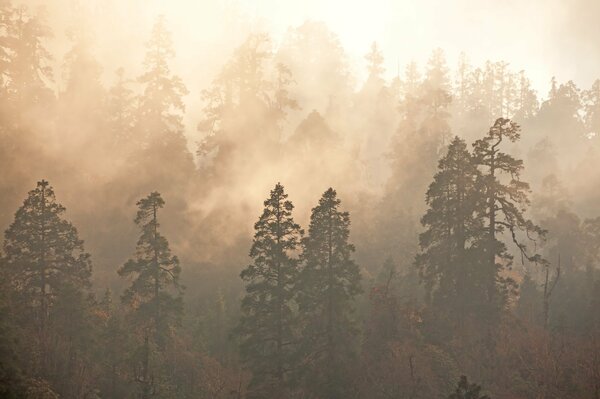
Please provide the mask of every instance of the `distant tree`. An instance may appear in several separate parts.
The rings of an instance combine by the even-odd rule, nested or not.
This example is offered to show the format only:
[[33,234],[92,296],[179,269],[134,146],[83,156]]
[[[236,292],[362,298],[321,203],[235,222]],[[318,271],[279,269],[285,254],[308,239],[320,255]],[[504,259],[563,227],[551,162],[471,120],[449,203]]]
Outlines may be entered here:
[[269,151],[277,155],[281,143],[282,123],[290,110],[299,108],[294,96],[290,92],[294,82],[294,76],[288,66],[274,58],[270,36],[264,34],[252,34],[236,50],[232,57],[213,81],[211,87],[202,93],[205,104],[203,111],[203,118],[197,128],[204,136],[198,147],[198,153],[207,163],[212,174],[222,179],[237,175],[238,171],[233,174],[229,168],[241,164],[245,165],[258,159],[257,155]]
[[536,128],[542,131],[565,132],[569,134],[557,134],[552,136],[552,140],[563,150],[588,147],[589,143],[586,139],[587,130],[585,125],[585,121],[582,117],[584,109],[582,102],[582,95],[581,91],[574,82],[570,81],[559,85],[553,77],[552,87],[548,96],[548,99],[541,104],[540,109],[534,121]]
[[528,240],[542,240],[546,232],[523,215],[530,203],[528,198],[529,184],[520,180],[520,175],[523,169],[523,161],[515,158],[501,150],[501,143],[506,142],[516,142],[520,137],[520,126],[506,118],[498,118],[485,136],[473,144],[473,153],[475,161],[482,173],[482,188],[481,193],[486,204],[486,224],[487,233],[484,243],[487,259],[484,266],[488,271],[489,278],[486,283],[487,291],[486,300],[499,308],[504,307],[508,296],[515,287],[514,281],[510,278],[503,276],[503,271],[511,267],[513,256],[508,252],[506,244],[499,239],[500,234],[507,231],[522,258],[534,263],[545,264],[545,260],[538,254],[530,254],[527,246],[519,234],[525,234]]
[[349,64],[349,58],[338,37],[325,23],[318,21],[306,21],[299,26],[289,29],[284,36],[276,55],[277,62],[281,62],[289,67],[292,75],[297,84],[290,93],[292,98],[300,100],[303,107],[319,111],[324,117],[333,122],[337,122],[343,117],[343,113],[351,104],[352,94],[354,83]]
[[[425,76],[412,93],[406,95],[399,107],[401,115],[397,130],[391,141],[391,147],[389,153],[391,173],[386,185],[382,203],[378,210],[378,231],[382,236],[377,240],[380,246],[379,252],[383,255],[389,255],[400,261],[412,259],[419,248],[417,242],[419,219],[426,207],[422,200],[422,195],[427,189],[427,185],[436,168],[439,157],[449,142],[451,133],[449,112],[452,99],[449,92],[449,80],[443,52],[435,51],[428,62]],[[404,78],[407,83],[416,78],[415,71],[409,70],[413,76]],[[410,267],[409,261],[399,267]]]
[[294,288],[298,275],[298,261],[293,255],[299,245],[302,232],[299,225],[294,222],[292,215],[293,206],[284,190],[283,186],[278,183],[272,191],[270,196],[264,203],[265,208],[256,225],[253,244],[249,254],[254,262],[242,271],[241,276],[246,283],[246,294],[242,302],[242,316],[238,330],[241,340],[241,351],[243,359],[253,373],[250,396],[254,397],[267,398],[287,398],[288,375],[293,368],[293,352],[296,342],[296,331],[293,298],[295,294]]
[[22,159],[36,159],[35,165],[46,174],[50,166],[45,163],[49,157],[47,149],[37,144],[46,136],[40,133],[39,125],[41,120],[47,123],[54,117],[54,94],[50,86],[53,80],[51,64],[52,58],[46,46],[46,41],[51,34],[42,15],[31,13],[25,5],[18,5],[6,0],[0,3],[0,137],[2,141],[0,148],[0,169],[11,172],[5,173],[0,182],[0,190],[3,194],[0,198],[0,224],[5,226],[10,223],[13,206],[18,200],[19,193],[27,189],[23,182],[32,180],[31,168],[13,167]]
[[525,71],[521,70],[518,76],[518,83],[517,96],[515,102],[515,108],[514,119],[520,121],[525,121],[534,117],[537,113],[539,108],[539,104],[536,92],[531,87],[530,81],[525,74]]
[[464,52],[460,54],[457,68],[455,74],[455,79],[453,87],[454,99],[453,103],[454,107],[454,111],[453,113],[455,117],[460,117],[466,114],[468,110],[468,102],[470,98],[472,89],[471,79],[472,73],[472,67],[469,62],[467,56]]
[[582,96],[584,104],[585,118],[584,118],[587,130],[586,133],[589,137],[598,140],[600,136],[600,79],[595,80],[590,89],[583,92]]
[[133,91],[128,87],[128,83],[123,68],[119,68],[116,72],[116,81],[107,94],[107,103],[108,127],[110,134],[110,138],[114,147],[122,151],[141,144],[141,142],[136,142],[133,136],[133,128],[135,125],[135,107]]
[[373,42],[371,46],[370,51],[364,57],[367,62],[368,75],[368,79],[382,79],[382,76],[385,71],[384,63],[384,59],[383,55],[378,46],[376,42]]
[[179,321],[182,311],[182,288],[179,283],[180,267],[178,258],[171,253],[167,239],[159,233],[158,211],[164,206],[164,202],[158,192],[153,192],[146,197],[137,202],[139,208],[135,220],[136,225],[141,229],[141,235],[137,243],[135,258],[127,261],[118,271],[119,276],[132,277],[132,284],[125,291],[122,297],[122,302],[131,307],[134,324],[143,336],[143,345],[140,351],[141,370],[137,376],[141,386],[141,394],[144,399],[148,398],[156,388],[151,370],[150,358],[153,348],[163,349],[172,334],[172,330]]
[[44,371],[48,347],[48,322],[51,309],[61,297],[62,294],[71,290],[80,291],[90,286],[91,265],[90,256],[83,248],[83,241],[79,239],[76,228],[63,218],[65,208],[56,201],[54,191],[47,181],[41,180],[34,190],[30,191],[22,206],[16,212],[14,221],[5,233],[4,249],[7,274],[23,308],[34,322],[40,344],[42,358],[40,367]]
[[455,392],[449,395],[447,399],[490,399],[489,396],[481,394],[481,387],[478,385],[469,383],[467,377],[463,375],[461,376],[456,388]]
[[13,121],[18,125],[24,122],[21,118],[24,111],[46,104],[53,96],[48,84],[52,81],[51,55],[44,45],[44,40],[51,36],[51,31],[46,25],[44,19],[38,15],[31,14],[25,5],[13,8],[6,6],[3,21],[6,27],[4,44],[7,49],[6,53],[10,54],[6,69],[8,87],[6,100],[10,103],[9,108],[12,112]]
[[308,235],[303,240],[303,249],[302,258],[304,265],[297,284],[299,309],[302,326],[302,335],[301,352],[305,366],[300,371],[303,375],[306,389],[318,397],[335,398],[347,397],[352,388],[349,367],[353,362],[355,345],[354,340],[358,332],[353,318],[353,303],[356,297],[361,291],[361,277],[359,268],[350,257],[355,247],[348,243],[350,219],[348,212],[343,212],[339,209],[340,203],[335,190],[329,188],[323,195],[318,204],[312,211]]
[[412,61],[406,65],[404,73],[404,78],[401,85],[401,88],[404,96],[414,96],[416,93],[422,82],[422,77],[418,66],[416,62]]
[[146,142],[151,143],[156,141],[160,142],[180,137],[183,132],[182,114],[185,109],[182,97],[189,93],[179,77],[171,73],[168,63],[170,58],[174,56],[170,35],[167,30],[164,16],[160,16],[156,21],[151,32],[150,40],[146,44],[147,51],[144,62],[145,72],[137,79],[143,88],[143,94],[140,98],[139,123]]
[[[175,197],[182,184],[187,184],[195,168],[192,156],[187,147],[187,141],[184,135],[183,115],[185,111],[183,97],[189,93],[181,78],[171,72],[169,62],[175,55],[171,39],[164,16],[159,16],[153,26],[149,41],[146,44],[146,52],[143,72],[136,80],[141,86],[142,92],[137,98],[132,144],[140,144],[134,160],[135,174],[144,172],[147,183],[167,189],[178,184],[178,190],[172,190]],[[167,169],[164,164],[170,165]]]
[[63,68],[65,80],[65,86],[59,95],[66,104],[71,107],[72,117],[86,118],[96,117],[103,112],[104,92],[101,81],[102,67],[90,51],[91,45],[89,35],[83,28],[73,28],[68,31],[68,36],[72,43],[72,46],[66,54],[64,58]]

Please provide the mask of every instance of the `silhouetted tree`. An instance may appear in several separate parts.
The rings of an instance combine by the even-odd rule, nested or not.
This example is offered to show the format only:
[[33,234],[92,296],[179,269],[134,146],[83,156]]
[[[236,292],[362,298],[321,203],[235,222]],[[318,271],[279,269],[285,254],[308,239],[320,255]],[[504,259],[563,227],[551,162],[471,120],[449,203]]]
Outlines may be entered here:
[[167,239],[159,233],[158,211],[164,206],[164,202],[158,192],[154,192],[137,202],[139,209],[136,216],[135,221],[141,232],[136,248],[135,258],[127,261],[118,271],[119,275],[133,278],[132,284],[125,291],[122,297],[123,302],[132,308],[133,316],[133,323],[142,334],[143,345],[140,351],[141,370],[137,376],[141,386],[141,394],[143,398],[148,398],[156,389],[151,367],[151,352],[156,346],[160,351],[172,334],[172,330],[179,320],[182,312],[182,288],[179,283],[180,267],[178,258],[171,253]]
[[305,365],[301,371],[305,379],[305,388],[319,397],[336,398],[346,397],[352,386],[349,370],[354,358],[354,341],[357,331],[353,317],[354,299],[361,291],[361,275],[358,267],[351,258],[354,246],[348,243],[350,219],[348,212],[343,212],[339,209],[340,203],[335,190],[331,188],[325,192],[312,212],[308,235],[303,240],[303,249],[302,258],[304,265],[297,286],[300,317],[302,321],[302,338],[301,351]]
[[426,194],[426,203],[430,206],[421,221],[426,230],[419,235],[421,252],[416,259],[416,263],[434,306],[439,312],[436,318],[446,318],[460,324],[466,317],[481,314],[481,306],[486,294],[482,289],[486,284],[488,277],[481,270],[478,260],[481,256],[481,248],[480,243],[483,233],[484,202],[479,198],[481,187],[481,176],[464,141],[457,137],[449,145],[447,154],[440,159],[437,173]]
[[56,201],[54,191],[47,181],[41,180],[34,190],[30,191],[22,206],[17,210],[14,221],[5,233],[4,249],[5,257],[5,266],[8,270],[7,274],[25,312],[34,321],[36,336],[40,346],[41,356],[39,367],[44,373],[48,354],[48,322],[51,309],[64,293],[72,289],[80,291],[90,286],[91,267],[90,256],[83,248],[83,241],[79,239],[77,229],[63,218],[65,208]]
[[[520,175],[523,169],[523,162],[502,151],[500,146],[504,142],[515,142],[520,138],[519,127],[516,123],[504,118],[498,118],[484,138],[477,140],[473,145],[474,158],[482,173],[482,192],[486,203],[487,234],[484,245],[488,260],[484,263],[489,277],[486,283],[486,300],[499,308],[503,308],[509,295],[515,287],[514,281],[509,277],[504,277],[502,271],[510,268],[512,261],[512,256],[507,250],[506,244],[499,239],[498,235],[506,231],[518,249],[522,258],[534,263],[546,264],[544,260],[539,254],[530,254],[525,243],[518,235],[523,232],[529,240],[542,239],[545,233],[543,229],[536,225],[523,214],[529,205],[528,193],[530,185],[520,180]],[[508,175],[508,179],[503,178]]]
[[241,350],[244,361],[250,366],[253,376],[250,396],[263,398],[286,398],[287,376],[293,367],[292,358],[296,337],[294,336],[296,331],[293,298],[295,294],[294,289],[298,275],[298,261],[293,256],[300,242],[302,231],[292,218],[293,205],[287,198],[282,185],[278,183],[272,191],[270,196],[264,203],[265,208],[255,227],[254,241],[250,253],[253,263],[241,272],[241,277],[246,283],[246,294],[242,302],[242,316],[238,330],[241,337]]

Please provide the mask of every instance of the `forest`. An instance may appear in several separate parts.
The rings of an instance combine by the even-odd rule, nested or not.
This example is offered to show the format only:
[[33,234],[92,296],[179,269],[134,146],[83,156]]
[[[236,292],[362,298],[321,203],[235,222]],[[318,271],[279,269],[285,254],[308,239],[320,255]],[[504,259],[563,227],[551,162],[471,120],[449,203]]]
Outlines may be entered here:
[[[384,53],[376,41],[366,49],[356,66],[337,36],[324,22],[309,20],[288,28],[280,38],[258,29],[237,43],[203,87],[187,84],[174,66],[179,54],[170,30],[178,23],[160,14],[152,17],[136,67],[115,67],[94,52],[93,34],[83,21],[69,26],[64,53],[51,44],[61,28],[36,7],[9,0],[0,0],[0,287],[0,397],[10,399],[191,398],[222,399],[426,399],[600,398],[600,76],[588,87],[552,78],[539,93],[527,72],[496,58],[477,65],[463,52],[451,66],[442,48],[433,48],[426,63],[411,62],[387,72]],[[208,75],[199,62],[190,73]]]

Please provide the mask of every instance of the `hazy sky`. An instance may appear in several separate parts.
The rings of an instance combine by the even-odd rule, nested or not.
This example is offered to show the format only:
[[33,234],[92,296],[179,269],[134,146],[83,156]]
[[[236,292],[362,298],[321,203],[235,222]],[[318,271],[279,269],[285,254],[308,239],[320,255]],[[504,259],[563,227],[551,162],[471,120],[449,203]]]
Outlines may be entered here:
[[[508,61],[514,70],[525,69],[542,97],[547,94],[549,78],[554,74],[560,81],[573,80],[581,87],[587,87],[600,73],[600,26],[595,19],[600,13],[600,0],[418,0],[371,0],[367,1],[331,0],[309,0],[295,1],[273,0],[55,0],[51,2],[28,0],[31,5],[43,4],[47,9],[50,22],[56,33],[56,47],[65,29],[76,21],[94,29],[98,58],[106,65],[106,60],[112,60],[106,73],[109,78],[115,66],[124,65],[134,73],[141,63],[144,48],[140,46],[146,39],[155,17],[161,13],[167,16],[178,54],[175,69],[183,77],[192,93],[189,100],[192,105],[197,103],[199,91],[207,85],[231,52],[251,30],[261,29],[269,31],[277,41],[289,26],[296,26],[308,19],[324,21],[338,36],[354,63],[354,70],[360,80],[365,74],[362,57],[374,40],[379,43],[385,54],[388,76],[394,76],[398,68],[413,59],[422,65],[434,47],[442,47],[446,52],[449,64],[453,68],[460,52],[465,51],[473,63],[480,64],[488,59]],[[85,9],[89,17],[83,20],[72,10]]]

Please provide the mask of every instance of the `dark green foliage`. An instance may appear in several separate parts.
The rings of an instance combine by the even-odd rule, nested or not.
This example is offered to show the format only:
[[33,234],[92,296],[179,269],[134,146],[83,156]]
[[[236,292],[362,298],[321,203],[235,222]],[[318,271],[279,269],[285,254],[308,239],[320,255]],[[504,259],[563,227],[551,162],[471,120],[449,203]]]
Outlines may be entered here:
[[[4,249],[5,255],[2,275],[10,312],[7,308],[6,321],[13,326],[13,333],[18,331],[21,339],[12,343],[19,349],[22,365],[26,367],[28,376],[39,377],[42,383],[51,383],[53,390],[62,395],[68,396],[77,390],[85,389],[86,381],[82,378],[74,380],[73,373],[80,364],[86,362],[86,348],[90,348],[92,329],[89,308],[93,301],[86,292],[90,285],[91,266],[90,255],[84,251],[83,244],[72,224],[62,218],[66,209],[56,201],[53,189],[42,179],[28,196],[15,215],[15,219],[5,234]],[[5,332],[10,335],[11,328]],[[18,361],[14,367],[20,367]]]
[[447,154],[439,161],[438,171],[426,194],[426,203],[430,206],[421,221],[426,230],[420,235],[421,252],[416,259],[416,263],[434,306],[440,313],[438,317],[459,318],[481,314],[482,299],[487,280],[495,276],[485,276],[480,263],[481,251],[480,243],[483,233],[483,201],[479,198],[481,190],[481,176],[463,139],[456,137],[449,146]]
[[45,180],[37,182],[37,188],[29,192],[26,199],[15,215],[15,219],[5,234],[4,249],[8,277],[14,290],[18,293],[19,300],[35,319],[43,339],[50,310],[61,294],[72,289],[80,290],[88,287],[91,273],[90,255],[84,251],[83,241],[79,239],[77,231],[70,222],[63,219],[65,208],[56,201],[53,189]]
[[305,389],[322,398],[344,398],[353,389],[349,371],[354,358],[357,330],[353,316],[354,300],[361,291],[361,276],[359,268],[351,258],[354,246],[348,243],[350,220],[349,214],[340,210],[340,202],[335,191],[331,187],[323,195],[318,204],[312,211],[308,235],[302,240],[303,248],[302,259],[304,267],[300,275],[297,288],[300,317],[302,322],[302,338],[301,351],[305,365],[301,371],[305,379]]
[[160,388],[157,384],[157,379],[164,374],[156,370],[160,368],[159,356],[172,336],[174,327],[179,323],[182,311],[182,288],[179,283],[180,267],[178,258],[171,254],[168,242],[159,232],[158,211],[165,203],[158,192],[154,192],[137,202],[139,209],[134,221],[142,232],[137,244],[135,258],[127,261],[118,271],[119,275],[132,278],[132,284],[123,292],[122,301],[131,308],[133,326],[138,332],[138,347],[133,356],[136,369],[136,379],[140,384],[140,394],[143,399],[153,396]]
[[293,366],[292,357],[295,342],[296,318],[294,312],[293,298],[295,294],[294,288],[298,275],[298,261],[294,256],[302,234],[300,227],[292,218],[293,205],[287,198],[282,185],[278,183],[272,191],[270,197],[264,203],[265,209],[255,225],[255,234],[250,253],[253,263],[241,272],[241,277],[246,283],[246,294],[242,302],[242,314],[238,332],[240,336],[242,358],[254,375],[251,385],[253,398],[285,397],[287,377]]
[[171,253],[167,239],[159,233],[158,211],[164,206],[164,202],[158,192],[154,192],[137,202],[139,209],[134,221],[141,231],[141,235],[137,243],[135,258],[128,260],[118,271],[119,275],[126,277],[132,277],[132,284],[125,291],[122,298],[123,302],[131,307],[134,313],[135,322],[138,327],[151,330],[156,342],[163,343],[170,333],[170,329],[178,322],[182,309],[182,288],[179,283],[179,277],[181,270],[178,258]]
[[469,384],[467,377],[463,375],[458,382],[456,391],[452,394],[448,396],[448,399],[490,399],[489,396],[481,394],[481,387],[476,384]]

